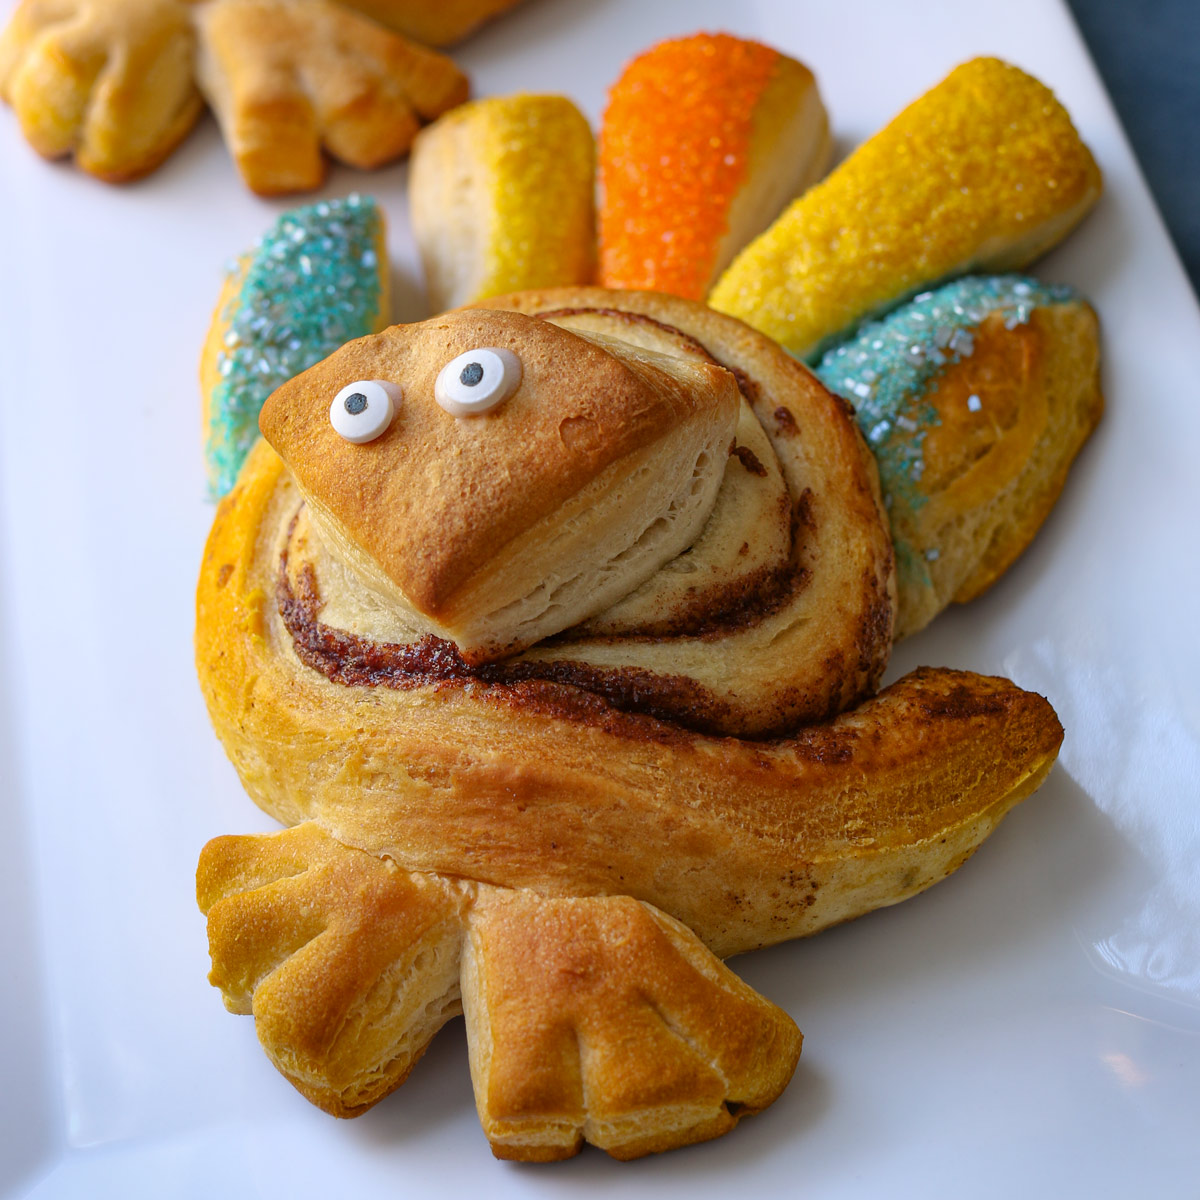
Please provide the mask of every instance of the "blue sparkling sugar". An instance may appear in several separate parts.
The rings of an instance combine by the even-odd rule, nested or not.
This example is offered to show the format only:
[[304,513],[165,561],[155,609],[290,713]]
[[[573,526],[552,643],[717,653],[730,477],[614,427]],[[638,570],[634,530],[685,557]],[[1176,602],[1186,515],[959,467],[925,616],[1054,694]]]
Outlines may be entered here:
[[926,499],[917,488],[924,468],[922,445],[928,429],[938,423],[937,412],[925,398],[943,368],[974,353],[974,332],[989,315],[1001,312],[1009,329],[1027,323],[1036,306],[1069,301],[1078,295],[1068,287],[1042,285],[1034,279],[1014,275],[966,277],[919,295],[879,321],[872,321],[826,352],[813,370],[824,384],[854,404],[860,428],[878,459],[885,496],[899,497],[918,507]]
[[284,213],[258,243],[246,262],[233,262],[228,273],[239,285],[237,294],[219,316],[229,325],[216,363],[219,379],[210,397],[206,448],[210,493],[217,498],[232,489],[243,461],[258,435],[258,414],[270,392],[352,339],[372,333],[379,319],[381,295],[377,249],[383,221],[373,199],[352,194],[345,198],[300,207]]
[[[1009,329],[1027,323],[1035,307],[1075,300],[1079,294],[1069,287],[1044,285],[1027,276],[969,276],[918,295],[883,318],[860,326],[852,335],[829,349],[813,369],[823,384],[853,403],[861,429],[876,458],[886,507],[893,513],[901,505],[915,512],[928,500],[920,485],[924,468],[923,445],[928,430],[940,422],[927,394],[944,368],[973,354],[975,332],[987,317],[1000,312]],[[897,540],[898,568],[929,577],[919,558],[936,562],[938,550],[929,548],[920,556]],[[969,410],[976,413],[983,406],[980,396],[968,398]]]

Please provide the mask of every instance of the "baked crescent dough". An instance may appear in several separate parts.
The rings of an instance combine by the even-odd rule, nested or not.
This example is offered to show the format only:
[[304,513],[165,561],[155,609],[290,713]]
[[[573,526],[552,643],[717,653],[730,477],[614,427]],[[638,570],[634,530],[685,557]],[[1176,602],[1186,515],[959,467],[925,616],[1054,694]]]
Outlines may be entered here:
[[[735,376],[706,359],[657,353],[625,342],[588,339],[520,314],[463,311],[354,341],[274,392],[262,410],[259,426],[288,463],[325,538],[368,587],[411,618],[414,637],[427,633],[450,639],[472,664],[500,659],[569,627],[626,594],[694,541],[717,497],[740,406]],[[476,352],[509,354],[520,369],[519,386],[493,411],[456,419],[435,398],[446,369]],[[330,400],[351,381],[388,379],[403,394],[391,425],[367,446],[345,441],[330,423]]]
[[[197,667],[215,728],[253,799],[292,830],[269,839],[222,839],[204,851],[197,889],[209,916],[214,978],[236,1011],[254,1011],[267,1052],[299,1089],[332,1112],[359,1112],[401,1081],[437,1026],[463,1003],[480,1119],[497,1155],[538,1161],[573,1154],[585,1139],[623,1158],[715,1136],[774,1099],[790,1077],[801,1040],[790,1019],[738,982],[716,958],[806,934],[912,895],[951,873],[1051,768],[1063,733],[1048,702],[1006,681],[937,668],[915,672],[873,696],[891,638],[892,560],[871,463],[847,409],[762,335],[683,299],[585,289],[508,297],[505,311],[475,310],[442,318],[448,333],[466,321],[479,333],[526,331],[517,348],[548,344],[527,323],[541,321],[565,364],[578,340],[578,389],[606,368],[593,352],[625,336],[732,373],[777,460],[778,476],[751,474],[771,496],[782,480],[797,509],[789,555],[806,548],[803,619],[786,625],[754,664],[753,637],[779,610],[747,600],[733,629],[609,636],[641,670],[606,668],[591,645],[605,639],[569,631],[508,660],[472,667],[447,640],[389,641],[392,617],[308,511],[325,488],[308,457],[319,443],[275,428],[291,411],[302,424],[347,372],[320,365],[264,425],[306,473],[310,502],[277,452],[260,442],[216,515],[197,594]],[[754,739],[704,731],[714,712],[683,703],[708,691],[688,676],[661,679],[656,657],[693,641],[729,666],[747,692],[774,695],[779,676],[810,681],[821,697],[813,714]],[[377,344],[410,365],[383,378],[419,410],[427,375],[458,344],[430,345],[420,329],[387,333]],[[371,486],[371,462],[394,475],[403,432],[376,457],[342,459],[342,486]],[[709,516],[735,530],[761,510],[744,497]],[[494,453],[502,464],[515,449],[498,428]],[[371,530],[348,530],[360,554]],[[754,665],[736,675],[743,649]]]
[[409,206],[414,238],[423,262],[428,303],[435,312],[499,293],[528,288],[591,282],[595,272],[595,145],[590,125],[574,103],[565,96],[521,93],[510,96],[489,96],[460,106],[427,127],[415,140],[409,171]]
[[[770,735],[841,712],[878,688],[890,649],[895,598],[893,558],[872,457],[855,429],[848,407],[768,338],[696,302],[656,293],[594,288],[559,288],[529,291],[483,301],[489,308],[546,314],[545,319],[568,325],[608,312],[627,338],[645,337],[666,327],[668,339],[681,338],[733,372],[782,476],[790,506],[790,543],[780,570],[764,572],[758,593],[738,590],[714,598],[706,619],[668,629],[676,636],[664,638],[660,629],[635,626],[629,641],[566,634],[561,642],[529,652],[532,658],[552,661],[568,654],[603,671],[642,671],[692,682],[674,697],[664,694],[654,712],[705,730],[748,736]],[[763,485],[770,482],[772,465],[743,457],[740,439],[732,449],[740,464]],[[700,548],[696,545],[664,574],[690,567]],[[734,469],[727,474],[726,487],[742,476]],[[649,679],[638,679],[643,696]]]
[[437,0],[436,4],[428,0],[344,0],[350,5],[405,36],[430,46],[445,46],[466,37],[481,25],[514,6],[520,0]]
[[1104,403],[1100,385],[1098,320],[1094,311],[1074,290],[1018,276],[966,277],[921,295],[876,322],[870,322],[825,354],[814,370],[825,384],[855,404],[858,422],[876,456],[897,557],[898,594],[897,639],[918,631],[952,601],[969,602],[995,582],[1030,543],[1063,488],[1071,463],[1101,417]]
[[[311,627],[301,642],[320,658],[315,609],[345,614],[342,632],[378,645],[413,644],[426,632],[451,640],[468,663],[489,659],[487,648],[457,636],[473,612],[450,611],[458,626],[418,625],[402,595],[410,576],[431,585],[448,573],[447,558],[472,559],[488,547],[509,547],[524,562],[524,537],[545,539],[557,514],[568,529],[582,518],[567,503],[595,467],[644,444],[662,425],[645,414],[632,431],[614,394],[616,362],[593,341],[583,342],[554,328],[588,313],[618,312],[631,337],[655,335],[659,347],[700,370],[707,363],[728,364],[786,483],[788,529],[783,560],[761,575],[757,592],[734,587],[669,637],[638,623],[589,637],[588,626],[564,633],[497,668],[504,679],[554,678],[622,702],[632,697],[644,711],[714,732],[759,736],[840,712],[878,687],[892,643],[893,559],[871,459],[843,404],[768,339],[696,303],[654,294],[554,288],[487,303],[549,314],[537,322],[493,310],[455,314],[357,342],[283,388],[264,411],[263,429],[291,460],[307,505],[278,518],[276,554],[287,555],[291,628]],[[467,347],[490,342],[519,349],[547,368],[529,371],[528,388],[550,404],[529,415],[526,385],[498,412],[466,422],[450,420],[424,395],[442,363]],[[397,427],[366,447],[346,446],[328,429],[327,405],[340,386],[386,370],[409,391]],[[722,491],[749,473],[758,487],[772,485],[771,472],[733,438]],[[585,372],[572,389],[579,412],[557,403],[570,347]],[[560,416],[589,449],[586,461],[568,447],[531,453],[529,439],[553,446],[564,431]],[[701,551],[698,544],[649,582],[670,585]],[[461,591],[487,600],[486,581],[506,563],[496,554],[480,587],[468,576]],[[602,379],[605,404],[585,423],[586,400]],[[440,617],[436,595],[423,609],[427,622]],[[555,570],[550,579],[574,580],[575,571]],[[609,504],[623,503],[624,490],[615,490]],[[320,526],[309,538],[307,514]],[[642,404],[633,393],[622,404]]]
[[986,56],[963,63],[850,155],[833,173],[790,205],[767,231],[743,248],[709,294],[709,303],[778,339],[792,353],[808,362],[863,321],[937,282],[972,272],[1015,270],[1029,264],[1067,235],[1094,205],[1101,191],[1101,172],[1066,111],[1046,86],[1011,64]]
[[0,97],[12,104],[25,136],[40,154],[51,159],[73,153],[81,169],[110,182],[128,181],[152,171],[188,133],[202,110],[202,100],[193,79],[194,36],[189,6],[181,0],[22,0],[0,37]]
[[739,250],[766,229],[785,206],[823,176],[832,150],[828,118],[812,73],[803,64],[763,44],[725,34],[698,34],[659,42],[630,61],[610,89],[599,138],[599,282],[607,287],[656,290],[699,300],[705,296]]
[[324,180],[326,168],[321,149],[348,165],[373,169],[406,153],[422,124],[467,99],[468,81],[449,58],[400,37],[372,21],[329,0],[207,0],[195,13],[199,36],[196,69],[200,87],[216,115],[239,170],[248,186],[262,196],[314,189]]
[[679,921],[628,897],[555,898],[400,870],[392,861],[341,845],[311,822],[279,834],[215,839],[203,852],[196,895],[207,918],[214,965],[211,977],[234,1012],[253,1012],[260,1039],[273,1062],[304,1096],[333,1115],[353,1117],[401,1084],[444,1022],[464,1013],[480,1119],[497,1157],[543,1161],[571,1156],[586,1140],[623,1159],[716,1136],[773,1101],[792,1076],[802,1041],[792,1019],[729,972]]
[[343,847],[311,823],[277,836],[215,838],[204,850],[197,877],[197,900],[206,914],[214,967],[209,980],[220,989],[229,1011],[254,1014],[259,1037],[274,1063],[308,1100],[337,1116],[355,1116],[400,1085],[442,1024],[460,1013],[459,971],[466,896],[454,883],[398,870],[394,863]]
[[21,0],[0,36],[0,97],[12,105],[26,138],[41,155],[53,158],[73,153],[80,168],[111,183],[133,179],[152,171],[188,133],[207,101],[212,105],[246,183],[262,195],[316,188],[326,175],[321,149],[351,166],[376,167],[406,153],[419,127],[467,98],[468,82],[450,59],[395,32],[358,12],[355,7],[403,18],[407,9],[431,8],[418,24],[452,33],[504,7],[504,0],[432,6],[369,0],[350,6],[318,0]]

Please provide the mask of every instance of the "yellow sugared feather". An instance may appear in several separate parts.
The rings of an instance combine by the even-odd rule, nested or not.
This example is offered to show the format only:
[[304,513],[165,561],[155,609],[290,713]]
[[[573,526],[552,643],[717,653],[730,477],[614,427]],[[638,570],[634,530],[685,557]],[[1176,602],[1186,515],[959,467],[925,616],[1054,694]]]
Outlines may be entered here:
[[809,359],[831,339],[934,282],[971,271],[1006,271],[1024,266],[1057,242],[1080,220],[1100,194],[1100,172],[1065,111],[1048,88],[1019,69],[994,58],[978,58],[960,66],[851,155],[834,173],[791,205],[775,224],[741,253],[718,282],[708,301],[714,308],[744,320],[782,343],[793,355]]
[[594,139],[588,123],[572,102],[560,95],[523,95],[491,97],[464,105],[436,122],[418,137],[412,160],[410,191],[414,230],[424,263],[431,306],[434,312],[509,291],[590,282],[594,269]]

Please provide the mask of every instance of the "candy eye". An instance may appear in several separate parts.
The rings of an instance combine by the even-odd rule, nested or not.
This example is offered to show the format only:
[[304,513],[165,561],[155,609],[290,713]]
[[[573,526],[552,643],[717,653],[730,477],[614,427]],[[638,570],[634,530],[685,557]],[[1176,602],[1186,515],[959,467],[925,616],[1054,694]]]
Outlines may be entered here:
[[350,443],[361,444],[376,439],[389,427],[402,394],[401,389],[396,384],[386,381],[356,381],[341,389],[333,400],[330,409],[330,421],[336,432]]
[[521,383],[522,369],[519,358],[509,350],[497,348],[480,348],[460,354],[442,368],[435,383],[435,397],[439,405],[456,417],[465,417],[484,413],[506,400]]

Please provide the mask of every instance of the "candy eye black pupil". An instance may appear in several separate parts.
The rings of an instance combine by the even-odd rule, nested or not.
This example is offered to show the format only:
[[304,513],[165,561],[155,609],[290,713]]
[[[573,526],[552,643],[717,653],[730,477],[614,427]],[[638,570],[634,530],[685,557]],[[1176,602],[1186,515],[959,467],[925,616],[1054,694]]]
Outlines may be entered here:
[[366,396],[359,392],[355,392],[345,398],[344,403],[344,407],[347,412],[352,415],[359,415],[368,407],[368,400]]
[[460,375],[460,382],[466,386],[475,386],[482,380],[484,373],[483,367],[477,362],[471,362],[464,367]]

